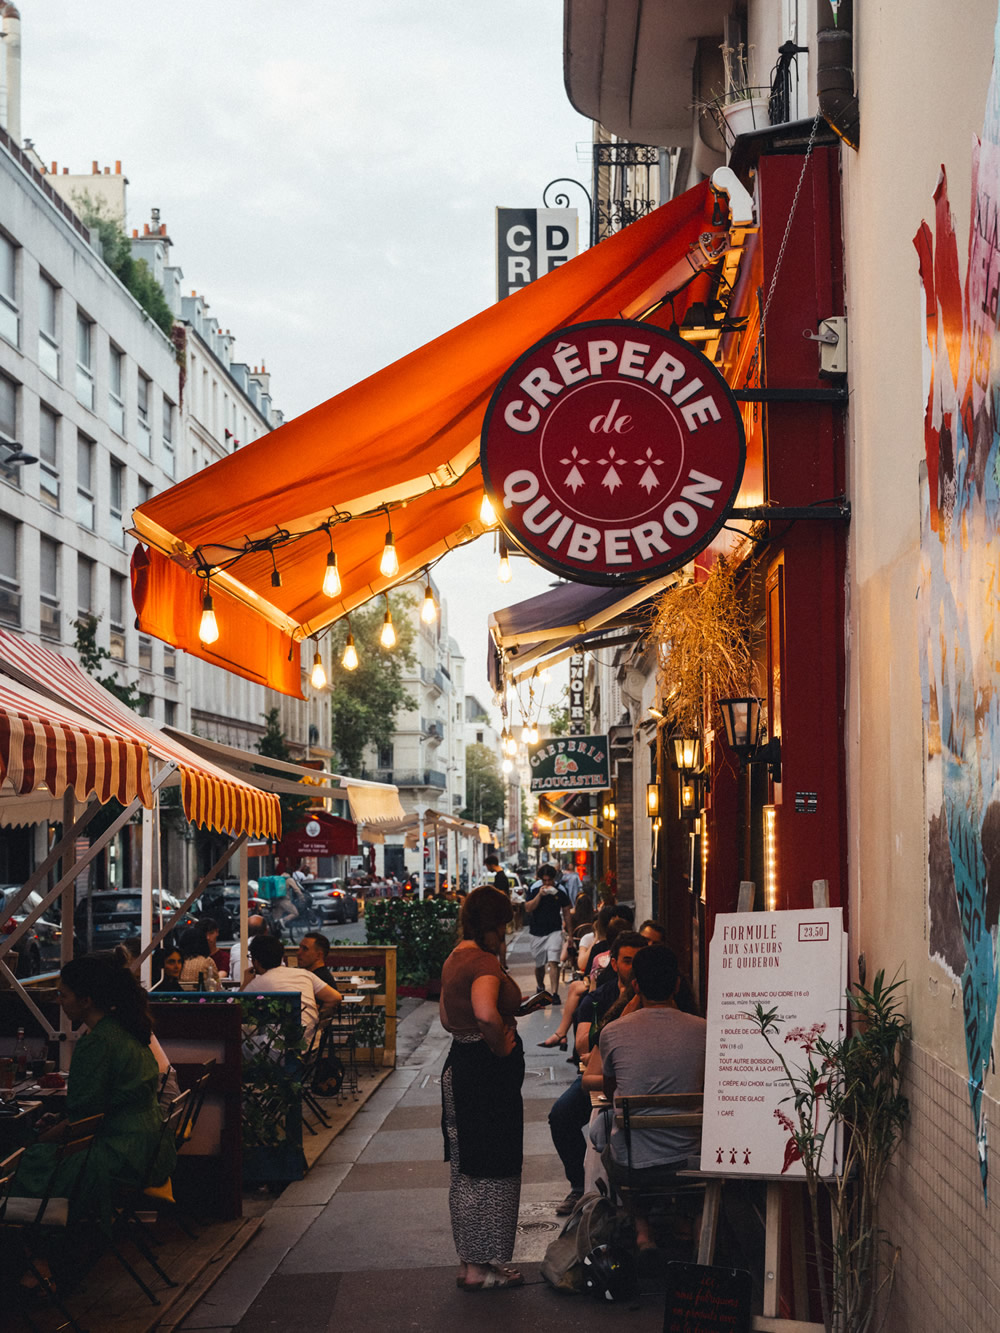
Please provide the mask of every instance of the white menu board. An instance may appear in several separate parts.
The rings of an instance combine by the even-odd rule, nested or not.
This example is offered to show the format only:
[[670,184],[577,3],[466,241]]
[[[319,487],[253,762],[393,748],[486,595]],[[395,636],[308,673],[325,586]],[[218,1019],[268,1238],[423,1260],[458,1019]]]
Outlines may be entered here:
[[[718,914],[710,949],[705,1085],[701,1170],[734,1175],[782,1175],[790,1135],[775,1111],[795,1120],[790,1088],[780,1063],[766,1043],[752,1014],[758,1003],[766,1010],[777,1009],[778,1026],[769,1034],[793,1070],[806,1067],[808,1058],[803,1046],[814,1026],[827,1041],[842,1035],[846,1006],[847,944],[841,908],[794,911]],[[833,1134],[825,1144],[822,1173],[832,1173],[835,1162]],[[783,1174],[800,1179],[805,1171],[797,1160]]]

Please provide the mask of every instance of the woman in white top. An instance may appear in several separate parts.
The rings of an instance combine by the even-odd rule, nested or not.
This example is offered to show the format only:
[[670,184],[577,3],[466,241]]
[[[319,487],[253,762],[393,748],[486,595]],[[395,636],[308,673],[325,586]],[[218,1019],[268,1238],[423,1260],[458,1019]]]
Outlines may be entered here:
[[210,951],[204,929],[200,926],[192,926],[185,929],[180,936],[179,946],[183,961],[180,977],[180,985],[183,990],[205,990],[216,991],[220,989],[219,972],[209,955]]

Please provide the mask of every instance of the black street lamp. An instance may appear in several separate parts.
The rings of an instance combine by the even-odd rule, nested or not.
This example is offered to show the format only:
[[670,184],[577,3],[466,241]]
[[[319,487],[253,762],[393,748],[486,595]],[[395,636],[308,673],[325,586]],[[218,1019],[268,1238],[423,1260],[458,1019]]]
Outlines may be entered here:
[[781,783],[781,747],[780,738],[774,737],[761,745],[762,700],[754,696],[736,698],[719,699],[718,703],[722,714],[728,746],[736,753],[742,768],[757,763],[768,763],[771,780],[776,783]]

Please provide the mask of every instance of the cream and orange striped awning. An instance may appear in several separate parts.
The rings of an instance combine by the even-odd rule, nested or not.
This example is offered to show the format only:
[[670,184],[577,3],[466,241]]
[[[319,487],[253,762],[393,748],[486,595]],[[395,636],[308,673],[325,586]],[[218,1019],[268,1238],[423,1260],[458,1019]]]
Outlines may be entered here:
[[71,787],[79,801],[85,802],[92,792],[102,804],[114,798],[125,806],[138,796],[146,807],[152,805],[148,748],[139,741],[88,725],[82,717],[8,678],[0,678],[0,775],[19,797],[44,789],[58,798]]
[[279,797],[240,781],[194,753],[131,710],[73,662],[47,648],[0,629],[0,684],[36,692],[41,698],[43,717],[60,710],[76,718],[76,725],[106,732],[145,751],[155,759],[176,764],[180,773],[182,802],[186,819],[220,832],[274,838],[281,837],[281,818]]

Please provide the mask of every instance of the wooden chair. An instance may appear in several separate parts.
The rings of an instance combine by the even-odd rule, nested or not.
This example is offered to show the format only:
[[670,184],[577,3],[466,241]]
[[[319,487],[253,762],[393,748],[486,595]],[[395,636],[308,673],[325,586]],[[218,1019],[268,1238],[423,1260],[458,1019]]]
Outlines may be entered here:
[[700,1135],[703,1118],[703,1092],[693,1093],[654,1094],[639,1096],[616,1095],[614,1099],[615,1126],[623,1132],[625,1148],[625,1178],[618,1188],[618,1192],[627,1208],[634,1224],[637,1205],[645,1199],[667,1199],[681,1203],[704,1196],[706,1185],[704,1180],[676,1177],[653,1183],[638,1174],[641,1169],[633,1166],[633,1135],[653,1130],[697,1129]]

